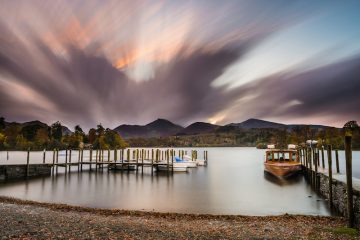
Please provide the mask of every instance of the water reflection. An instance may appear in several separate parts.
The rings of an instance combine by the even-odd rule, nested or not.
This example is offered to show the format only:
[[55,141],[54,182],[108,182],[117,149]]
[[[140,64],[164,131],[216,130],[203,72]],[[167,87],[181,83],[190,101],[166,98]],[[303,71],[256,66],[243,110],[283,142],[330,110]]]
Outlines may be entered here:
[[272,176],[264,173],[263,162],[264,151],[251,148],[209,148],[209,163],[207,167],[199,167],[195,169],[190,169],[188,173],[180,173],[168,174],[164,172],[153,172],[148,168],[144,168],[144,172],[108,171],[106,169],[78,172],[77,167],[73,167],[71,173],[65,173],[63,168],[59,168],[54,176],[4,184],[0,184],[0,195],[3,195],[46,202],[55,202],[92,207],[171,212],[223,214],[262,215],[289,213],[296,214],[330,215],[326,202],[307,197],[317,195],[300,175],[286,181],[280,181]]
[[279,178],[273,175],[266,171],[264,171],[264,178],[268,181],[274,184],[281,186],[291,185],[295,184],[299,184],[300,182],[304,180],[302,175],[299,173],[298,173],[286,178]]

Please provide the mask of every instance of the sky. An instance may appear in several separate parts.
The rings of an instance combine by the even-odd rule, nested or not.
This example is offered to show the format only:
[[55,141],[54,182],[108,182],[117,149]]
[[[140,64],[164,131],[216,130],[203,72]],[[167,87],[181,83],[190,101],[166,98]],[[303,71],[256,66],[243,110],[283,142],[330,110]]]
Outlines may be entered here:
[[87,129],[100,123],[107,127],[114,128],[121,124],[145,124],[159,118],[164,118],[184,126],[196,121],[224,124],[240,122],[252,117],[286,123],[322,124],[340,127],[349,120],[360,120],[360,1],[232,0],[180,0],[162,1],[140,0],[87,0],[22,1],[2,0],[0,6],[0,115],[11,121],[39,120],[50,124],[58,120],[71,128],[78,124]]

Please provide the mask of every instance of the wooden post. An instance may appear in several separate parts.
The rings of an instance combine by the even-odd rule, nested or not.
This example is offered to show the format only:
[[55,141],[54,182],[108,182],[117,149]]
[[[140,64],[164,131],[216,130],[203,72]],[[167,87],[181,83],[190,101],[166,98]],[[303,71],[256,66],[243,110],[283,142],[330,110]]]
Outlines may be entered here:
[[313,184],[313,173],[312,169],[313,165],[313,151],[311,147],[308,152],[309,156],[309,162],[310,170],[310,174],[311,184]]
[[114,162],[116,163],[118,156],[117,150],[115,147],[114,152]]
[[348,220],[348,226],[350,227],[354,227],[354,220],[353,201],[353,197],[352,176],[352,137],[350,134],[346,134],[348,135],[345,135],[345,148],[346,168],[347,189],[347,200]]
[[152,152],[151,163],[151,174],[153,174],[153,167],[154,155],[154,151],[152,148]]
[[45,164],[46,154],[46,149],[44,149],[43,152],[43,164]]
[[336,167],[337,173],[340,173],[339,162],[339,160],[338,149],[335,150],[336,163]]
[[98,149],[96,149],[95,158],[95,168],[96,172],[98,168],[98,153],[99,153]]
[[170,168],[169,163],[169,157],[167,157],[167,172],[169,173]]
[[138,171],[138,165],[139,153],[139,149],[136,149],[136,171]]
[[89,163],[90,161],[89,168],[91,172],[92,169],[92,150],[90,147],[89,154]]
[[7,151],[7,162],[9,159],[9,151]]
[[26,173],[26,177],[29,177],[29,168],[30,154],[30,148],[28,148],[27,153],[27,162]]
[[332,180],[332,146],[330,145],[328,145],[328,166],[329,188],[329,200],[330,208],[334,207],[333,206],[333,201]]
[[175,150],[172,150],[171,158],[172,162],[172,165],[171,163],[172,170],[171,170],[173,174],[174,170],[174,160]]
[[142,156],[141,161],[142,159],[142,172],[143,174],[144,162],[144,157],[147,157],[143,155],[146,154],[146,150],[142,149],[142,154],[143,152]]
[[325,160],[324,151],[324,147],[323,145],[321,149],[322,159],[322,168],[325,169]]
[[83,171],[83,149],[81,149],[81,171]]
[[67,172],[67,168],[68,156],[68,149],[66,149],[65,160],[65,174]]
[[130,167],[130,158],[131,160],[130,153],[130,149],[128,149],[128,156],[127,154],[128,162],[127,169],[129,173]]
[[314,154],[314,160],[316,161],[315,168],[315,173],[314,182],[315,190],[317,190],[318,183],[317,178],[318,180],[318,154],[319,156],[318,151],[318,150],[316,147]]
[[55,164],[55,149],[53,149],[53,165],[52,163],[53,169],[52,170],[54,174]]
[[79,148],[78,153],[78,165],[77,163],[78,167],[78,173],[80,170],[80,161],[81,155],[81,151]]
[[56,152],[56,164],[57,162],[56,170],[58,173],[58,165],[59,153],[59,149],[57,149]]
[[69,153],[69,170],[68,170],[70,173],[71,169],[71,159],[72,155],[72,151],[70,148]]

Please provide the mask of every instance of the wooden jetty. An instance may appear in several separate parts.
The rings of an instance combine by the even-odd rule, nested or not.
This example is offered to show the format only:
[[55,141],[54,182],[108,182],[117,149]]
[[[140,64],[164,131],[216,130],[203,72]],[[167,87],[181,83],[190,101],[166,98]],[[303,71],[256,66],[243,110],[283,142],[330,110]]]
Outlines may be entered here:
[[[112,170],[131,171],[129,170],[144,171],[144,168],[150,168],[151,171],[155,170],[160,166],[165,166],[168,172],[174,172],[174,167],[173,165],[177,151],[174,149],[126,149],[115,149],[111,150],[97,149],[89,149],[89,158],[84,159],[84,149],[65,149],[65,159],[59,160],[59,149],[52,149],[52,162],[50,163],[46,162],[46,150],[43,151],[43,156],[42,163],[32,163],[30,158],[31,154],[30,148],[27,152],[26,161],[27,170],[31,165],[38,164],[51,165],[53,174],[58,173],[58,168],[65,168],[65,173],[70,172],[75,167],[80,172],[84,170],[90,171],[94,170],[102,170],[105,168]],[[192,161],[196,161],[198,154],[197,150],[191,150],[192,156]],[[208,151],[204,151],[203,155],[206,165],[208,161]],[[182,158],[186,152],[182,149],[177,152],[179,153],[178,157]],[[88,166],[85,170],[84,166]],[[25,176],[29,176],[28,172]],[[76,156],[75,159],[72,157]]]
[[[328,201],[330,208],[337,210],[342,215],[347,217],[349,227],[356,227],[360,230],[360,180],[352,177],[352,148],[351,150],[352,134],[353,130],[358,127],[356,122],[352,121],[345,124],[344,129],[345,134],[344,138],[345,152],[345,160],[346,166],[345,173],[341,171],[339,164],[339,154],[338,149],[333,150],[332,145],[322,146],[315,146],[299,147],[298,152],[303,168],[303,172],[314,190],[324,196]],[[333,174],[333,156],[335,156],[335,166],[336,172]],[[321,158],[322,166],[320,166],[320,151],[321,153]],[[327,159],[325,159],[324,150],[327,154]],[[325,164],[327,161],[327,169]]]

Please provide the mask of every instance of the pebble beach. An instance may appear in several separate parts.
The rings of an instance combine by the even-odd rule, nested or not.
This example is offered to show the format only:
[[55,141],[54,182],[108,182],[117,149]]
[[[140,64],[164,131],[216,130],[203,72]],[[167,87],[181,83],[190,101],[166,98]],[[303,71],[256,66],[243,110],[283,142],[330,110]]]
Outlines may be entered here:
[[1,239],[360,239],[358,233],[354,230],[346,228],[346,220],[341,217],[327,217],[292,215],[268,216],[263,217],[251,216],[204,215],[150,212],[118,210],[98,209],[72,206],[61,204],[50,204],[5,197],[0,197],[0,210],[1,214],[0,223],[0,233]]

